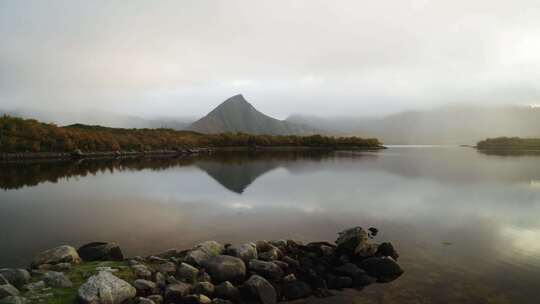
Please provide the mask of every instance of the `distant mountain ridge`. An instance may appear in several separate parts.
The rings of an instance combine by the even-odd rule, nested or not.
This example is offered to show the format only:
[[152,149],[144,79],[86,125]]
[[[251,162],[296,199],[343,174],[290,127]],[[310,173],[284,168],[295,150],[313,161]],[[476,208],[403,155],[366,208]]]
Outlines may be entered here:
[[314,129],[305,125],[293,123],[276,119],[261,113],[240,94],[229,98],[205,116],[190,125],[187,129],[198,132],[211,134],[229,132],[240,132],[252,134],[285,135],[305,135],[319,133]]

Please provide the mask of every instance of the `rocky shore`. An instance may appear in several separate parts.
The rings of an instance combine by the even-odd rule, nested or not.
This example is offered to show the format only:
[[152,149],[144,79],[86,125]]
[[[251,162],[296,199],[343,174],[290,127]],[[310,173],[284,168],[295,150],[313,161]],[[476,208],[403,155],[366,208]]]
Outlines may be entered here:
[[213,241],[203,242],[188,250],[171,249],[161,254],[145,257],[138,256],[125,258],[121,248],[116,243],[96,242],[87,244],[77,249],[66,245],[47,250],[38,254],[27,269],[0,268],[0,304],[32,303],[132,304],[251,303],[273,304],[282,301],[289,301],[311,297],[332,297],[337,290],[348,288],[361,289],[371,284],[389,282],[398,278],[404,272],[397,262],[399,256],[391,243],[374,243],[371,239],[378,233],[375,228],[365,230],[359,226],[340,232],[335,243],[323,242],[303,243],[290,240],[260,241],[241,244],[223,244]]

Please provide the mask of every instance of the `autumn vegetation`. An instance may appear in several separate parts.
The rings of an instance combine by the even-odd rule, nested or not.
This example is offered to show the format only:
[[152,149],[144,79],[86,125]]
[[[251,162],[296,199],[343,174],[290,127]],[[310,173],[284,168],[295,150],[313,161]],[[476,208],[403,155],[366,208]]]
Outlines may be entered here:
[[188,131],[180,131],[169,129],[127,129],[77,124],[63,127],[44,123],[31,119],[24,119],[5,115],[0,118],[0,152],[4,153],[21,152],[69,152],[78,149],[85,152],[120,151],[134,151],[173,150],[186,148],[209,147],[250,147],[254,146],[269,147],[277,146],[294,147],[380,148],[382,144],[376,139],[367,139],[356,137],[336,137],[316,135],[306,136],[287,136],[253,135],[242,133],[205,134]]

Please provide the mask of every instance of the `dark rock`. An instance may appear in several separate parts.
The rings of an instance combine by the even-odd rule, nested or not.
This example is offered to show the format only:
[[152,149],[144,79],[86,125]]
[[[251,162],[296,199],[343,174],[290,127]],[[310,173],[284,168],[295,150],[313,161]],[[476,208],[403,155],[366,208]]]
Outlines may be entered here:
[[40,265],[45,264],[49,264],[70,263],[75,264],[80,263],[81,259],[78,254],[74,247],[68,246],[58,246],[60,247],[53,248],[42,252],[37,255],[32,262],[31,266],[36,269]]
[[368,238],[368,234],[363,228],[359,227],[355,227],[343,231],[339,233],[336,242],[338,251],[348,253],[353,253],[356,248],[363,243],[367,242]]
[[353,282],[352,278],[345,276],[337,276],[329,275],[328,274],[327,279],[328,288],[333,289],[340,289],[352,287],[353,283]]
[[300,263],[295,259],[288,256],[284,256],[282,259],[283,262],[287,263],[290,268],[296,268],[300,267]]
[[390,257],[397,261],[399,257],[399,255],[392,244],[388,242],[386,242],[379,245],[375,254],[377,256],[385,257]]
[[287,247],[287,241],[285,240],[273,240],[269,242],[272,245],[278,248],[282,251],[286,251]]
[[4,269],[0,269],[0,273],[4,278],[9,283],[17,288],[21,288],[22,286],[26,284],[30,281],[31,277],[30,273],[26,270],[25,269],[7,268],[2,268]]
[[199,244],[192,249],[186,254],[185,258],[185,262],[190,264],[194,266],[201,266],[207,261],[212,258],[222,254],[224,247],[217,242],[213,241],[204,242]]
[[377,249],[379,245],[365,242],[366,243],[361,243],[354,251],[354,256],[360,258],[367,258],[375,256]]
[[214,295],[217,297],[221,298],[235,301],[239,299],[239,289],[233,285],[233,284],[228,281],[226,281],[216,286],[215,285]]
[[73,286],[73,284],[71,281],[64,273],[60,272],[48,271],[43,275],[43,279],[47,286],[55,288],[68,288]]
[[296,281],[297,279],[295,275],[295,274],[292,273],[287,275],[283,278],[283,282],[289,282]]
[[360,274],[365,274],[367,273],[356,265],[351,263],[347,263],[333,269],[333,272],[337,275],[347,276],[352,278],[354,276]]
[[20,296],[7,296],[0,300],[0,304],[25,304],[30,302],[24,297]]
[[173,263],[168,261],[166,262],[165,262],[155,265],[155,269],[160,272],[167,275],[175,274],[177,270],[176,265]]
[[12,285],[10,284],[6,284],[4,285],[0,285],[0,299],[2,299],[9,296],[18,296],[19,294],[19,290]]
[[164,296],[165,303],[183,303],[183,300],[186,296],[190,294],[192,287],[192,285],[186,283],[180,282],[179,282],[175,284],[168,285],[165,291]]
[[78,299],[80,304],[91,304],[102,303],[119,304],[136,296],[136,289],[127,282],[116,277],[109,272],[103,271],[91,277],[78,289]]
[[373,257],[364,260],[358,265],[367,272],[371,276],[377,278],[378,282],[388,282],[392,281],[396,279],[404,273],[403,269],[393,259],[389,258]]
[[289,265],[285,262],[277,260],[275,261],[273,261],[273,263],[280,267],[284,272],[287,272],[289,268]]
[[378,280],[375,278],[370,276],[365,273],[358,273],[354,275],[353,274],[352,280],[353,278],[353,287],[363,287],[374,283]]
[[193,294],[186,297],[185,297],[182,303],[183,304],[209,304],[212,302],[211,299],[204,295],[200,294]]
[[211,297],[213,296],[215,291],[215,287],[212,283],[208,282],[199,282],[193,285],[192,293],[193,292],[195,294],[201,294],[206,296]]
[[197,278],[199,271],[198,269],[190,265],[185,263],[181,263],[177,268],[176,277],[178,279],[181,281],[189,283],[195,283],[197,280]]
[[153,301],[155,304],[159,304],[163,303],[163,296],[161,295],[151,295],[147,297],[149,298],[148,299]]
[[203,269],[201,269],[198,274],[197,277],[197,281],[202,282],[212,282],[211,276]]
[[282,277],[284,276],[284,272],[279,266],[272,262],[269,262],[257,260],[251,260],[248,264],[249,270],[269,280],[277,282],[281,281]]
[[211,303],[214,304],[234,304],[234,302],[231,302],[233,301],[218,298],[214,298],[216,299],[213,299]]
[[157,293],[157,286],[154,282],[147,280],[142,279],[138,279],[133,282],[133,285],[137,291],[137,295],[141,297],[144,297]]
[[275,246],[271,245],[269,242],[260,240],[262,241],[256,241],[256,248],[259,253],[268,251],[269,250],[273,248],[275,248]]
[[284,284],[283,290],[283,294],[286,300],[294,300],[304,298],[310,296],[312,292],[311,287],[306,283],[302,281],[296,280],[294,281],[288,282]]
[[77,251],[80,257],[85,261],[95,261],[99,260],[106,261],[112,260],[115,261],[121,261],[125,258],[119,246],[115,243],[99,242],[94,242],[92,243],[86,244],[80,247]]
[[161,289],[165,288],[167,283],[166,284],[166,279],[165,275],[160,272],[156,272],[153,280],[156,284],[157,288]]
[[269,245],[272,247],[269,250],[259,253],[258,256],[260,260],[269,261],[274,261],[279,259],[282,255],[281,251],[276,247],[272,246],[274,245]]
[[230,246],[226,248],[225,253],[232,256],[240,258],[246,263],[250,262],[249,261],[254,259],[258,259],[258,254],[257,249],[255,245],[251,243],[244,243],[246,244],[234,245]]
[[135,304],[154,304],[156,303],[152,300],[144,297],[137,297],[139,298],[135,298]]
[[277,303],[277,296],[276,291],[272,285],[267,280],[260,276],[256,275],[252,275],[248,280],[241,285],[240,290],[241,296],[247,300],[259,301],[259,303],[266,304],[273,304]]
[[334,296],[334,293],[331,291],[325,288],[318,288],[313,291],[313,295],[318,298],[323,298],[330,297]]
[[244,262],[240,258],[224,255],[220,255],[209,259],[203,265],[214,281],[218,283],[226,281],[237,282],[241,281],[245,278],[246,272],[246,267]]
[[4,276],[0,274],[0,285],[10,284],[9,283],[9,281],[8,280],[4,278]]
[[372,238],[376,236],[378,234],[379,230],[377,228],[371,227],[369,228],[368,229],[369,233],[369,237]]

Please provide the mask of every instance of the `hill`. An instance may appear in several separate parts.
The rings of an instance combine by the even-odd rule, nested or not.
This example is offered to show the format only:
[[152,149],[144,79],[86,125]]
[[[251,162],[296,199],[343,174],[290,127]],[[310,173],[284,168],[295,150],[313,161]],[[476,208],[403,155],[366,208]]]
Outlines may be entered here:
[[305,125],[293,123],[276,119],[266,115],[260,112],[241,95],[235,95],[225,101],[205,116],[192,124],[186,129],[203,133],[212,134],[230,132],[239,132],[251,134],[284,135],[305,135],[319,133],[314,129]]

